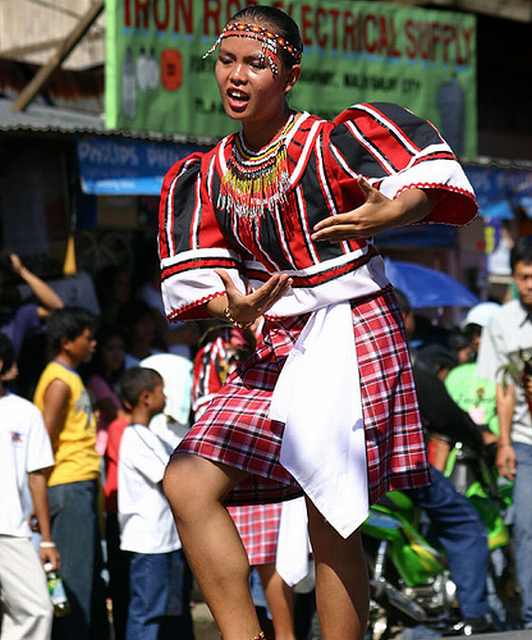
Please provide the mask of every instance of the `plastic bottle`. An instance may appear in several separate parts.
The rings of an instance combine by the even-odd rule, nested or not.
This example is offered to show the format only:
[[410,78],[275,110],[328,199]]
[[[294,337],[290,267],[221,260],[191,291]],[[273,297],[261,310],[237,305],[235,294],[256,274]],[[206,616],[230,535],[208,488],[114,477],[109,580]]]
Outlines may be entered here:
[[70,612],[70,606],[66,596],[62,580],[58,571],[54,569],[51,563],[44,564],[44,569],[46,573],[48,590],[54,609],[54,616],[59,618],[68,615]]

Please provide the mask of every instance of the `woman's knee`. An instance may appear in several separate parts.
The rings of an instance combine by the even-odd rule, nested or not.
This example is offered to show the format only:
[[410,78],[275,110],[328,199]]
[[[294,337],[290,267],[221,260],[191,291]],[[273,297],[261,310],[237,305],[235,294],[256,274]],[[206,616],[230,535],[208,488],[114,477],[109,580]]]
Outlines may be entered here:
[[171,458],[166,468],[162,483],[163,491],[174,511],[180,507],[181,503],[187,504],[192,497],[192,491],[197,490],[195,478],[197,474],[197,458],[190,455],[177,455]]
[[237,481],[230,470],[228,471],[215,463],[197,456],[185,454],[180,454],[173,457],[167,466],[163,480],[163,491],[171,506],[176,518],[183,518],[196,512],[202,511],[211,504],[222,502],[224,497]]

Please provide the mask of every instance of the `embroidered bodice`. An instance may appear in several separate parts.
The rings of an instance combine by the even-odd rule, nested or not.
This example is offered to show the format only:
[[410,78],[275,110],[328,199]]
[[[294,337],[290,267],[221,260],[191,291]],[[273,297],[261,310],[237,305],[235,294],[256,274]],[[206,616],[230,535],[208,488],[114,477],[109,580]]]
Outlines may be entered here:
[[275,272],[290,272],[298,302],[277,312],[289,315],[308,305],[309,295],[315,302],[323,293],[326,300],[333,299],[350,284],[356,273],[363,274],[379,289],[386,281],[372,245],[363,240],[334,243],[313,241],[311,237],[313,226],[323,218],[354,209],[364,201],[358,182],[360,175],[392,199],[408,188],[438,189],[445,194],[426,221],[463,224],[474,218],[476,207],[473,191],[454,155],[434,126],[397,105],[378,103],[353,105],[331,122],[307,113],[294,114],[278,137],[258,152],[249,151],[239,133],[228,136],[207,153],[194,153],[174,165],[164,180],[160,209],[159,248],[162,270],[162,292],[169,318],[204,317],[204,303],[224,290],[214,268],[226,269],[241,286],[257,286]]

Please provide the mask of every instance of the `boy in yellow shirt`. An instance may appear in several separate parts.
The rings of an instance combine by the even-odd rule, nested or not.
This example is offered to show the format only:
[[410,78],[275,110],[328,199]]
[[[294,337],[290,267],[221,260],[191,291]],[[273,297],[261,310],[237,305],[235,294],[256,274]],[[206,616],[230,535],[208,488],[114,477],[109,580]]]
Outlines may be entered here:
[[91,358],[96,344],[94,337],[95,318],[83,309],[71,307],[56,311],[49,318],[47,332],[53,358],[41,375],[34,396],[34,402],[41,411],[53,446],[55,464],[49,479],[49,502],[53,538],[62,557],[62,573],[72,612],[68,617],[54,620],[54,638],[75,638],[79,640],[89,640],[90,636],[105,639],[107,634],[104,593],[100,577],[101,551],[97,512],[98,483],[100,460],[95,448],[96,438],[96,423],[88,394],[76,369]]

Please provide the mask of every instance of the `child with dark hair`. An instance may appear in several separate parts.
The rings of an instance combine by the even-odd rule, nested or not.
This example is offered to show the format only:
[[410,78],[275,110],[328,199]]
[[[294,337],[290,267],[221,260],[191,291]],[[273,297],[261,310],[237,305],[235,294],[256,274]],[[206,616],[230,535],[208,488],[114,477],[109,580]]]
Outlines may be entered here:
[[107,626],[103,588],[100,575],[101,553],[98,517],[98,480],[100,469],[100,458],[96,450],[96,422],[88,394],[77,370],[81,364],[90,360],[96,344],[94,337],[95,318],[88,312],[76,306],[59,310],[51,314],[48,323],[48,337],[52,359],[41,375],[35,392],[34,401],[43,414],[44,422],[50,436],[55,456],[55,464],[49,479],[49,497],[53,536],[63,559],[63,576],[72,611],[71,615],[55,620],[54,625],[63,636],[86,640],[96,633],[102,638],[106,638]]
[[[6,379],[12,379],[15,368],[15,353],[12,341],[4,334],[0,332],[0,483],[2,487],[2,508],[0,512],[0,607],[3,611],[2,638],[31,638],[46,640],[50,638],[52,623],[52,608],[41,563],[50,562],[56,569],[59,564],[59,555],[51,536],[47,495],[46,472],[53,464],[53,456],[49,438],[39,411],[32,403],[9,392],[4,385]],[[38,558],[31,543],[31,533],[28,521],[32,511],[36,516],[42,536]]]
[[188,600],[191,582],[170,509],[161,489],[165,468],[171,453],[171,448],[149,428],[151,418],[163,411],[166,402],[161,375],[153,369],[133,366],[125,372],[120,383],[120,395],[125,408],[131,412],[130,424],[125,430],[121,440],[118,468],[118,507],[122,550],[130,552],[130,600],[126,633],[126,640],[155,640],[174,637],[189,640],[193,635]]

